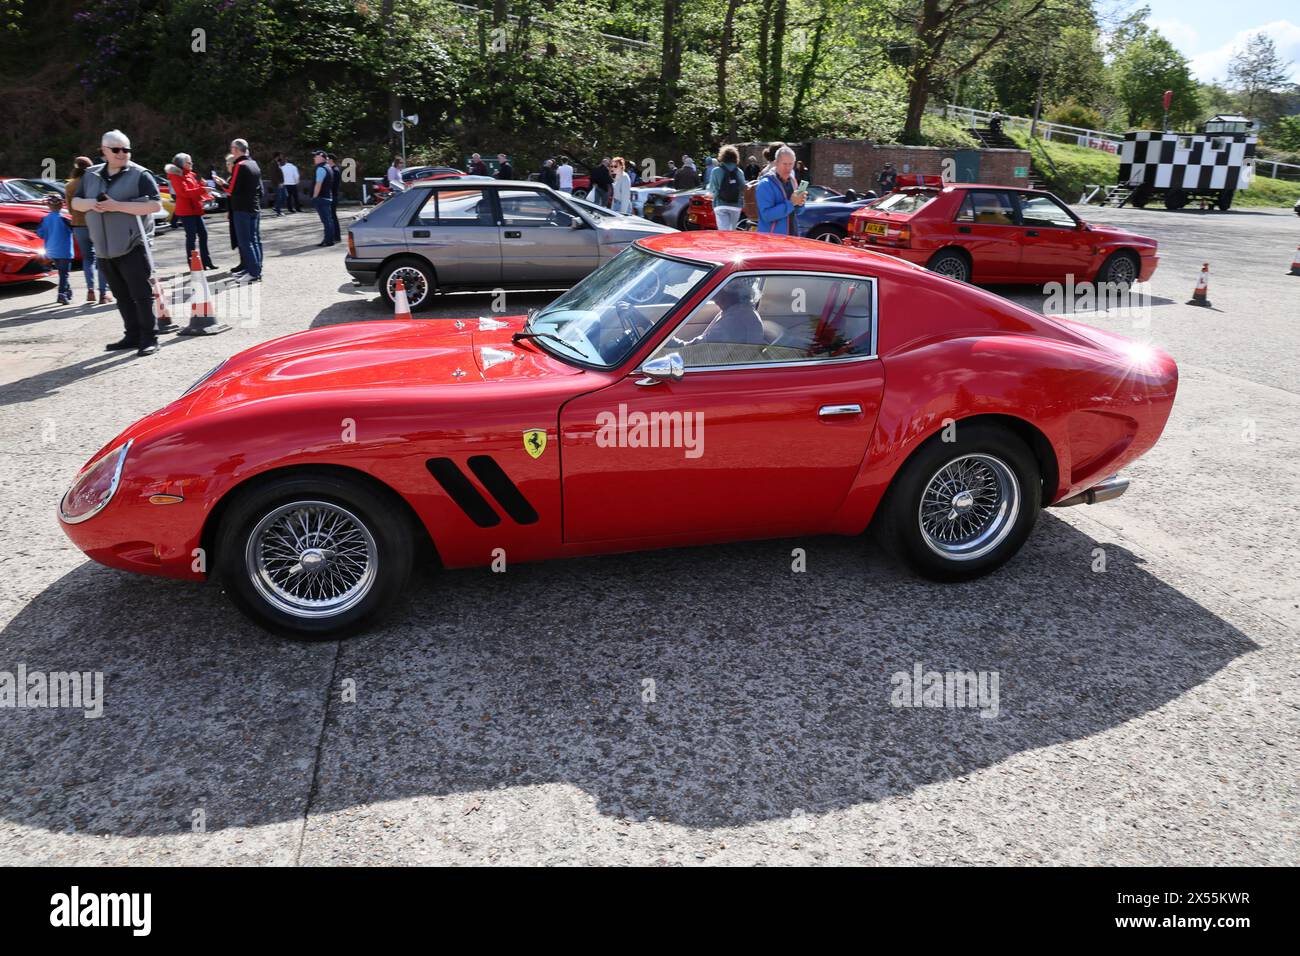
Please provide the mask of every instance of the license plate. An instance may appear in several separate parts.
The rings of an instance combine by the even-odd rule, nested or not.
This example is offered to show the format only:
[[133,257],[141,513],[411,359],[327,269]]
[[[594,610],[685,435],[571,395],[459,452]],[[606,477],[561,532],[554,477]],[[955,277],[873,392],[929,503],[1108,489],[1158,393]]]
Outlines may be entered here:
[[886,234],[886,224],[879,222],[868,222],[865,228],[865,232],[872,235],[883,236]]

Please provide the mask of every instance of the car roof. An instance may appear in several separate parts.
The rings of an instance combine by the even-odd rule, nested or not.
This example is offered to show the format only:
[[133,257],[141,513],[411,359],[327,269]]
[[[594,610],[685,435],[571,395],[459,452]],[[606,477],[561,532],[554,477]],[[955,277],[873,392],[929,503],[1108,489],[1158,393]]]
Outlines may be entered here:
[[873,273],[902,275],[924,270],[899,258],[883,253],[800,238],[736,231],[697,230],[668,233],[640,240],[638,244],[651,252],[718,265],[730,266],[732,271],[796,269],[800,271],[856,272],[862,267],[868,267]]
[[515,180],[498,180],[493,177],[471,176],[451,177],[446,179],[422,181],[410,184],[410,189],[419,189],[434,188],[446,186],[454,188],[462,183],[469,182],[477,183],[490,182],[509,187],[527,187],[533,189],[547,189],[551,188],[537,181]]

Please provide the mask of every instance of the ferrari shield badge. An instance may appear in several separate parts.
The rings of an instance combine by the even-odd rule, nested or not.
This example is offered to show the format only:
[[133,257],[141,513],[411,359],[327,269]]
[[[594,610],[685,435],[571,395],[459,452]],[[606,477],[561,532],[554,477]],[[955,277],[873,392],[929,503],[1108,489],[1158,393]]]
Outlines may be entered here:
[[543,429],[531,429],[523,432],[523,442],[525,450],[532,458],[537,459],[543,454],[547,443],[547,432]]

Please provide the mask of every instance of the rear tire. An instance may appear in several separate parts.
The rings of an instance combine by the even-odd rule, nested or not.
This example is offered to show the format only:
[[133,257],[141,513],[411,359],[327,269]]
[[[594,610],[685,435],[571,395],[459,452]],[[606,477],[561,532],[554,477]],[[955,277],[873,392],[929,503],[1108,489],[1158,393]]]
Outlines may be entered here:
[[954,249],[944,249],[935,254],[927,264],[927,269],[938,274],[947,276],[962,282],[970,283],[973,269],[971,261],[965,252]]
[[1189,200],[1187,195],[1182,189],[1174,189],[1166,192],[1164,198],[1164,204],[1166,209],[1172,211],[1176,211],[1185,207]]
[[1020,439],[1003,428],[985,424],[956,424],[956,442],[945,442],[937,435],[915,452],[894,477],[872,529],[883,545],[919,574],[936,581],[962,581],[982,576],[1002,565],[1019,551],[1035,524],[1041,503],[1041,477],[1035,457]]
[[403,258],[390,263],[381,269],[378,281],[379,292],[384,303],[391,309],[394,305],[394,291],[396,279],[400,277],[404,282],[409,306],[412,312],[430,305],[437,288],[436,280],[432,268],[426,263],[413,258]]
[[414,549],[412,530],[405,515],[387,495],[358,480],[327,474],[299,474],[276,479],[237,494],[223,515],[216,539],[215,568],[228,596],[240,611],[259,625],[279,634],[310,640],[332,639],[356,632],[372,623],[399,599],[410,576]]
[[1235,190],[1223,190],[1218,195],[1216,203],[1218,208],[1222,211],[1228,211],[1231,207],[1235,194]]

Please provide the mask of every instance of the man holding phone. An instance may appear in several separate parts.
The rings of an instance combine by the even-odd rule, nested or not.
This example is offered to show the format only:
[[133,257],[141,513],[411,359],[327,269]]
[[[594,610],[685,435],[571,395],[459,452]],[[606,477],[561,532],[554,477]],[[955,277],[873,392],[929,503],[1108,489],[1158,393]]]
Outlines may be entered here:
[[80,179],[72,200],[73,209],[86,214],[86,222],[97,259],[105,273],[124,324],[124,338],[107,346],[108,351],[135,349],[138,356],[152,355],[158,351],[151,278],[152,266],[147,244],[153,228],[153,216],[162,209],[157,183],[148,170],[132,162],[130,139],[119,130],[111,130],[101,137],[101,151],[105,162],[87,169]]
[[807,183],[796,185],[792,175],[796,159],[794,150],[787,146],[782,146],[775,155],[771,168],[759,180],[755,193],[759,220],[757,226],[757,232],[791,236],[798,236],[796,210],[805,203],[807,192]]

